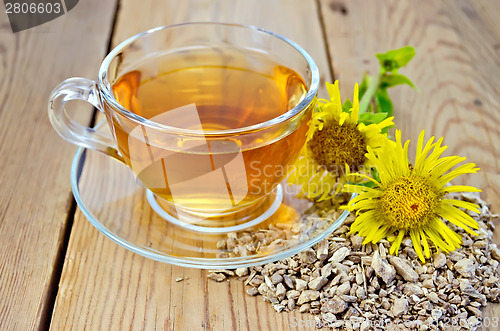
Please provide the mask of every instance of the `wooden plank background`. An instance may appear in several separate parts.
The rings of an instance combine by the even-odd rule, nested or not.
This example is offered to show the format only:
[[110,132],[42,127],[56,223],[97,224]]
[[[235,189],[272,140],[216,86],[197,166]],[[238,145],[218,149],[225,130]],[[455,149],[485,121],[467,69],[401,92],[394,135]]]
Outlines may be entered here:
[[[65,78],[77,75],[96,76],[99,64],[106,52],[115,10],[115,1],[84,0],[70,12],[44,25],[14,34],[11,30],[6,14],[0,14],[0,128],[0,258],[0,330],[30,330],[47,327],[50,318],[66,243],[64,242],[68,220],[74,212],[71,207],[73,199],[69,183],[70,163],[75,147],[62,141],[52,128],[47,115],[47,101],[52,89]],[[83,122],[89,123],[92,113],[88,108],[83,107],[83,112],[77,117]]]
[[[421,94],[408,87],[397,87],[390,91],[394,98],[396,123],[403,133],[403,139],[416,139],[421,129],[425,129],[428,135],[445,136],[444,143],[449,146],[448,154],[465,156],[480,166],[481,172],[477,175],[465,177],[465,181],[483,189],[483,195],[493,206],[495,210],[500,210],[500,144],[500,104],[497,96],[500,91],[500,42],[499,38],[500,26],[496,18],[500,11],[493,1],[460,1],[450,0],[428,1],[367,1],[357,0],[345,2],[321,0],[321,5],[335,77],[341,81],[343,93],[350,92],[355,81],[359,81],[365,71],[376,73],[378,63],[375,53],[409,45],[416,47],[417,54],[410,64],[401,71],[411,78],[420,89]],[[410,151],[415,152],[415,143]]]
[[[246,296],[242,283],[235,280],[219,283],[206,280],[206,271],[178,267],[151,261],[123,249],[98,233],[77,208],[73,224],[69,183],[69,165],[73,147],[58,137],[50,127],[46,114],[46,100],[52,88],[64,78],[75,75],[94,78],[110,41],[113,46],[128,37],[152,27],[186,21],[221,21],[256,25],[282,34],[297,42],[312,54],[322,73],[322,84],[334,77],[341,80],[342,96],[351,97],[354,81],[360,81],[364,71],[375,72],[378,64],[373,54],[408,45],[416,46],[417,56],[403,72],[412,78],[421,91],[420,95],[406,86],[392,89],[398,128],[402,128],[404,138],[416,139],[420,130],[425,129],[431,135],[444,136],[450,153],[466,156],[482,168],[480,174],[464,178],[463,182],[481,187],[485,198],[492,204],[494,211],[500,211],[500,105],[497,97],[500,93],[500,8],[495,0],[364,1],[360,0],[220,0],[152,1],[119,0],[117,15],[113,28],[116,1],[83,0],[70,12],[45,26],[12,35],[5,16],[0,20],[0,77],[0,99],[4,101],[0,109],[0,155],[10,156],[0,159],[1,184],[0,189],[0,329],[27,330],[49,326],[55,330],[79,329],[98,330],[147,329],[190,330],[296,330],[290,322],[292,317],[306,324],[313,316],[296,312],[278,314],[259,298]],[[490,304],[487,315],[499,317],[500,308]],[[65,242],[65,230],[70,231],[69,243]],[[64,266],[59,280],[60,266],[64,257]],[[177,277],[188,278],[181,282],[174,282]]]

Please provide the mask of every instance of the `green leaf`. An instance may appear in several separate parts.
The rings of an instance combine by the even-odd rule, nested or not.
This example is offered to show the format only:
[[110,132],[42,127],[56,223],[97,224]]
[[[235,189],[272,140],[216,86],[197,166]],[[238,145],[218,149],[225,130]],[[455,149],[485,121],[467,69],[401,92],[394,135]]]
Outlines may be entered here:
[[373,123],[371,120],[371,117],[375,114],[369,113],[364,113],[359,115],[359,121],[362,122],[367,125]]
[[394,86],[404,84],[411,86],[413,88],[418,91],[418,89],[414,84],[407,76],[399,74],[383,74],[381,78],[380,86],[383,88],[393,87]]
[[363,79],[360,85],[359,86],[359,100],[361,100],[366,92],[368,88],[369,84],[371,80],[372,79],[370,75],[369,75],[365,72],[363,76]]
[[375,124],[377,124],[381,122],[388,117],[388,114],[386,113],[375,113],[377,114],[371,113],[364,113],[359,116],[360,120],[358,120],[366,125]]
[[393,111],[393,107],[391,99],[388,93],[386,88],[385,88],[380,87],[376,92],[376,96],[375,97],[376,103],[381,110],[381,112],[387,113],[389,115],[387,116],[392,116]]
[[[376,168],[375,167],[371,167],[365,170],[367,171],[362,171],[362,173],[368,174],[369,173],[372,177],[374,179],[379,182],[380,182],[380,179],[379,174]],[[360,182],[348,182],[352,185],[355,185],[365,187],[373,188],[377,188],[377,186],[374,182],[370,181],[364,181]]]
[[378,168],[373,167],[370,169],[371,171],[372,178],[379,182],[380,182],[380,178],[379,173],[377,169]]
[[[373,113],[375,114],[383,112],[383,110],[380,104],[377,100],[376,95],[375,96],[372,103],[374,105],[375,109],[375,111]],[[378,91],[375,91],[375,95],[377,92]]]
[[377,113],[372,115],[372,121],[377,124],[381,122],[387,118],[389,116],[387,112],[380,112],[382,113]]
[[396,72],[400,68],[405,66],[415,55],[415,50],[412,46],[407,46],[402,48],[395,50],[388,51],[387,53],[382,53],[376,54],[376,58],[377,57],[383,70],[387,71]]
[[346,99],[346,100],[342,106],[342,111],[345,112],[349,112],[349,111],[353,106],[352,101],[351,103],[350,99]]

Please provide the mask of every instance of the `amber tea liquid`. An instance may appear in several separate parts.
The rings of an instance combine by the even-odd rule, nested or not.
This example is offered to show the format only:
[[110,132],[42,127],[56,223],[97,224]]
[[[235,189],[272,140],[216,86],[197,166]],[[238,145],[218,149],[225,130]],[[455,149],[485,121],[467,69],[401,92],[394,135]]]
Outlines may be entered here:
[[[200,123],[204,132],[242,128],[268,121],[285,113],[297,105],[306,94],[307,87],[302,77],[294,71],[270,59],[268,55],[250,51],[202,50],[168,54],[151,59],[121,76],[113,86],[113,92],[117,101],[130,111],[147,119],[155,120],[174,110],[181,115],[183,107],[195,107],[200,120],[192,125],[194,130]],[[212,210],[216,213],[231,207],[244,207],[269,194],[287,174],[283,167],[292,163],[305,141],[307,123],[303,122],[297,128],[287,128],[283,135],[256,135],[255,141],[241,140],[236,134],[225,137],[205,137],[206,142],[194,143],[184,150],[182,145],[192,143],[189,137],[180,138],[168,148],[163,145],[161,136],[149,137],[146,129],[140,128],[145,138],[143,144],[145,148],[136,148],[132,151],[130,146],[134,145],[132,132],[138,132],[138,128],[123,127],[116,117],[113,124],[120,151],[129,164],[143,162],[138,171],[132,168],[140,180],[159,197],[193,212]],[[190,129],[184,116],[177,116],[168,125]],[[174,151],[167,157],[159,158],[152,155],[162,148]],[[312,112],[312,107],[306,111]]]

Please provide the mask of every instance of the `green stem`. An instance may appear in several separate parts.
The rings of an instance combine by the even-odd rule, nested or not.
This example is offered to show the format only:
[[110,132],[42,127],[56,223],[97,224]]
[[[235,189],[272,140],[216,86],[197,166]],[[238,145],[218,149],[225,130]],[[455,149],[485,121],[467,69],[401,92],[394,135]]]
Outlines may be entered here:
[[373,78],[370,83],[367,89],[360,102],[359,114],[362,114],[366,112],[370,103],[374,96],[378,88],[380,83],[381,77],[383,74],[382,68],[378,75]]

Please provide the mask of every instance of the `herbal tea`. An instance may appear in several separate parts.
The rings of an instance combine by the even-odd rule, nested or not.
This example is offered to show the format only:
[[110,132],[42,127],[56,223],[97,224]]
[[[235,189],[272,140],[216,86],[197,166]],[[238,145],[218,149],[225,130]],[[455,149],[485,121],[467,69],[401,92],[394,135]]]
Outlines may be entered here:
[[[169,134],[149,133],[146,127],[139,125],[135,128],[124,127],[117,116],[113,119],[114,131],[120,151],[139,179],[158,196],[185,209],[195,212],[199,210],[218,212],[254,203],[257,199],[270,193],[287,174],[278,166],[291,164],[306,140],[307,121],[303,121],[294,129],[284,126],[280,132],[260,133],[253,138],[250,134],[244,139],[238,134],[209,135],[210,131],[238,129],[262,123],[282,115],[297,105],[305,96],[307,87],[302,77],[294,71],[271,60],[268,54],[246,50],[242,52],[212,49],[182,52],[159,56],[146,62],[121,76],[113,86],[113,93],[117,101],[127,109],[141,117],[173,127],[203,131],[206,137],[177,137],[171,148],[163,140],[170,139]],[[309,119],[313,105],[304,111],[310,113],[305,118]],[[138,144],[149,148],[133,148]],[[256,128],[254,132],[265,131]]]

